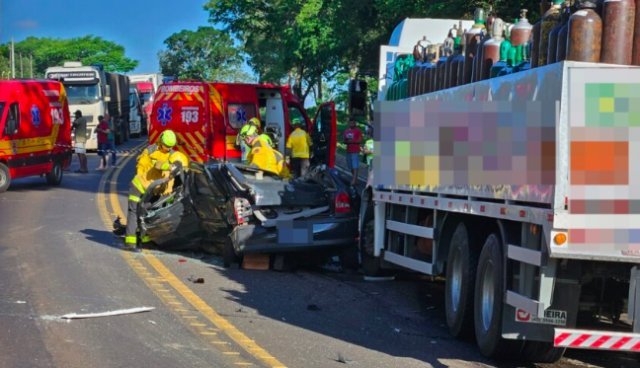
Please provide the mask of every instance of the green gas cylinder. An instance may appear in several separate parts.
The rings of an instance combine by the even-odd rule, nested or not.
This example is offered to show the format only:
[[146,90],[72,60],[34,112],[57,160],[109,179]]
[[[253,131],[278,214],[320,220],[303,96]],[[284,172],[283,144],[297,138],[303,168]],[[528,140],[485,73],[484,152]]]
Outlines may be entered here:
[[491,79],[497,77],[502,70],[507,66],[507,61],[508,53],[511,48],[511,43],[507,40],[503,40],[500,46],[500,60],[493,65],[491,69],[490,75]]
[[516,54],[517,48],[513,47],[511,47],[508,52],[507,55],[507,66],[501,70],[498,74],[498,77],[505,75],[511,74],[513,71],[513,67],[515,63]]

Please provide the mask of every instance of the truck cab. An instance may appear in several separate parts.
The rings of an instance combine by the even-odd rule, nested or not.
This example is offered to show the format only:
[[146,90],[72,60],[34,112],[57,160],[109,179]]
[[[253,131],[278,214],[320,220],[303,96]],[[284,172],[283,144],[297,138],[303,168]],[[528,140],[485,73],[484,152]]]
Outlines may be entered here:
[[142,103],[138,91],[134,88],[129,88],[129,125],[131,134],[137,137],[141,136],[144,132],[144,124],[146,119],[144,119],[144,112],[142,107]]
[[183,81],[178,80],[163,84],[155,95],[150,125],[149,143],[154,143],[162,130],[171,129],[177,133],[180,143],[178,149],[194,160],[205,162],[211,159],[239,163],[241,159],[241,152],[235,144],[237,135],[244,124],[252,118],[257,117],[261,122],[262,131],[271,137],[278,151],[284,153],[287,138],[292,130],[291,122],[295,117],[303,120],[314,142],[314,163],[324,163],[333,168],[335,161],[335,152],[337,132],[335,106],[332,102],[321,105],[314,119],[309,118],[303,106],[295,97],[289,88],[274,85],[214,83]]

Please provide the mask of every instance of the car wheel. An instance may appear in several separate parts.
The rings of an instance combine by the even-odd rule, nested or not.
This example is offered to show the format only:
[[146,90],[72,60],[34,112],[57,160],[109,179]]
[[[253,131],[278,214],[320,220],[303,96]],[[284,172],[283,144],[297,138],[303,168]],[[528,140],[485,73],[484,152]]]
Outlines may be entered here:
[[446,320],[451,334],[455,337],[461,339],[467,339],[473,336],[474,299],[475,277],[478,259],[478,251],[470,243],[469,235],[465,224],[461,222],[457,226],[452,236],[449,249],[446,270],[445,299],[445,308]]
[[475,296],[474,321],[477,344],[482,354],[486,357],[492,359],[502,359],[509,358],[521,352],[522,342],[514,340],[507,340],[502,337],[502,315],[504,308],[503,298],[505,285],[503,276],[504,262],[501,242],[497,234],[493,233],[487,237],[478,261],[477,274],[475,286]]
[[4,163],[0,163],[0,193],[5,192],[9,187],[11,182],[11,178],[10,173],[8,168]]
[[240,264],[240,257],[237,255],[233,246],[233,243],[230,237],[226,237],[225,244],[223,254],[223,263],[225,268],[230,268],[232,264]]
[[63,175],[62,165],[59,161],[55,161],[50,172],[46,174],[46,180],[49,185],[58,185],[61,183]]

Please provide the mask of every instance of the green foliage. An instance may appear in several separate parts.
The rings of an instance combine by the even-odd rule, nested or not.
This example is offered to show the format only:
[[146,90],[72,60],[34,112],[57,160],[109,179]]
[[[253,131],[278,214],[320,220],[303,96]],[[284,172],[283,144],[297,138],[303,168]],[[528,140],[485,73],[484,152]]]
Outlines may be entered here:
[[[19,55],[22,53],[25,77],[29,76],[30,66],[29,55],[33,55],[34,77],[43,77],[46,69],[53,66],[60,66],[67,61],[80,61],[85,65],[89,65],[99,63],[103,64],[106,71],[125,73],[134,69],[138,66],[139,62],[126,57],[124,47],[113,42],[89,35],[83,37],[68,39],[59,39],[30,37],[15,44],[16,68],[16,78],[20,75]],[[0,45],[0,56],[6,60],[10,60],[10,44]],[[8,64],[0,63],[0,73],[9,71]]]
[[159,53],[160,66],[163,74],[177,77],[183,79],[195,79],[211,81],[232,82],[247,82],[251,80],[250,75],[242,70],[242,59],[239,48],[235,47],[233,41],[228,33],[209,27],[199,27],[197,31],[184,30],[179,33],[175,33],[165,40],[166,50]]

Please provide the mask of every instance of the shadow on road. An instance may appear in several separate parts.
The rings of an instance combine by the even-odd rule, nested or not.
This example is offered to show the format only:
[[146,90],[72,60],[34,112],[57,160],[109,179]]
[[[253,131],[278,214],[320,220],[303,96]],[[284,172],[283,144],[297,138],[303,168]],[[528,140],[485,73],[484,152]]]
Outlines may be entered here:
[[103,245],[113,248],[118,249],[122,249],[123,240],[120,239],[110,231],[102,230],[88,229],[79,231],[86,236],[86,240]]

